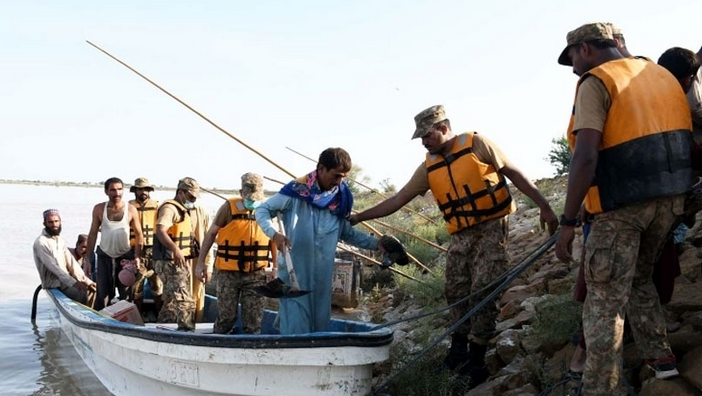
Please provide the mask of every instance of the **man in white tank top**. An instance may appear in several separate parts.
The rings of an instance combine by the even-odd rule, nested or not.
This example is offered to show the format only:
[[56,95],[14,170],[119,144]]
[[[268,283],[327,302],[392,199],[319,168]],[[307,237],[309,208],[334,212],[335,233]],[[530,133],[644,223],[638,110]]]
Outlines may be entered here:
[[[121,300],[126,298],[126,286],[121,284],[117,276],[121,268],[120,260],[124,259],[131,260],[140,260],[142,255],[143,237],[137,211],[135,207],[122,199],[123,193],[123,182],[118,178],[114,177],[107,180],[104,185],[104,190],[109,199],[108,201],[94,206],[92,213],[92,221],[88,239],[88,253],[92,254],[95,247],[98,232],[102,233],[100,243],[97,249],[97,298],[95,302],[95,310],[101,310],[115,297],[115,286],[119,291],[119,295]],[[132,253],[129,241],[130,226],[136,237],[136,243]]]

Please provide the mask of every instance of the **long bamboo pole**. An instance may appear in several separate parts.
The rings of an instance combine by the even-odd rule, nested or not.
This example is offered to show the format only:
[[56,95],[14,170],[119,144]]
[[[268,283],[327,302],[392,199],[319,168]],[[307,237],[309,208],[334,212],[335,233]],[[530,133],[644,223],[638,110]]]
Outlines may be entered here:
[[132,71],[181,104],[199,116],[207,122],[223,133],[236,141],[276,167],[290,176],[295,177],[294,175],[263,154],[232,134],[227,131],[212,121],[207,117],[156,83],[127,64],[103,49],[87,40],[86,41],[87,43]]
[[[362,254],[354,251],[341,245],[338,245],[338,248],[359,257],[364,259],[376,265],[383,266],[383,264],[372,258]],[[426,283],[417,278],[411,276],[403,273],[400,271],[392,267],[388,267],[386,268],[409,279],[414,280],[422,284],[426,284]]]
[[[367,189],[372,192],[381,196],[386,199],[390,197],[385,194],[374,188],[364,184],[358,181],[347,177],[348,180],[353,182]],[[437,222],[425,215],[410,208],[404,206],[400,209],[416,215],[436,225]],[[286,146],[286,150],[287,149],[298,155],[311,161],[317,163],[314,159],[291,148]]]
[[[339,243],[337,243],[337,247],[352,254],[362,258],[374,264],[382,266],[382,264],[376,260],[372,258],[359,253],[353,251],[345,247]],[[394,272],[409,279],[414,280],[420,283],[426,284],[420,280],[402,272],[391,267],[389,269]],[[211,194],[216,196],[226,201],[228,198],[212,190],[203,187],[199,187],[204,191]]]
[[86,39],[87,43],[135,73],[154,86],[202,118],[217,129],[264,159],[285,173],[294,178],[296,176],[257,150],[247,144],[224,129],[212,121],[204,115],[150,79],[119,59]]
[[407,235],[425,243],[441,251],[448,252],[448,249],[443,247],[424,238],[412,233],[405,231],[380,220],[374,219],[373,222],[377,223],[382,226],[390,229],[397,232]]

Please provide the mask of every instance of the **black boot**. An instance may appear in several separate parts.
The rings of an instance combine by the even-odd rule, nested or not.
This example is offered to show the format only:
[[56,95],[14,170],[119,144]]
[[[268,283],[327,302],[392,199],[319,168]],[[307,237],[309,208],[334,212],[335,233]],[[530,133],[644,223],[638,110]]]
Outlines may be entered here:
[[489,377],[489,371],[485,363],[485,356],[487,348],[487,345],[478,344],[474,342],[470,342],[470,344],[467,363],[460,367],[458,370],[460,374],[469,376],[470,382],[470,387],[473,388],[482,383]]
[[453,334],[452,339],[451,345],[448,353],[444,361],[444,367],[454,371],[458,367],[465,364],[468,360],[469,356],[468,349],[468,344],[467,335]]

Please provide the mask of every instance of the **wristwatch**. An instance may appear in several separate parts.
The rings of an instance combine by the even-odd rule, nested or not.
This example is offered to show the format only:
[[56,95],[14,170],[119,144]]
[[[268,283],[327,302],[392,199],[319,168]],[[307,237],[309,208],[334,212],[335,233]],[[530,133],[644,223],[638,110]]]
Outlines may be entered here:
[[566,226],[577,227],[581,225],[581,222],[579,217],[577,217],[573,219],[567,219],[563,213],[560,218],[560,220],[559,224],[562,226]]

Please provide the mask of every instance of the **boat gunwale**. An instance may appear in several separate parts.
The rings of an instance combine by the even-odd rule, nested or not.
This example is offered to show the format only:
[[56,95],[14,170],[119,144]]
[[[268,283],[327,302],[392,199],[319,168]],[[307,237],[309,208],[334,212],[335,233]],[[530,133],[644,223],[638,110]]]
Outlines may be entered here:
[[[136,325],[119,321],[103,316],[90,308],[74,301],[57,289],[47,289],[46,291],[63,317],[73,324],[81,328],[143,339],[149,341],[200,347],[260,349],[322,348],[339,347],[380,347],[390,344],[393,339],[393,331],[387,328],[362,332],[322,332],[303,334],[286,335],[266,334],[259,335],[241,334],[232,335],[216,334],[199,334],[167,329],[160,329]],[[68,311],[64,305],[72,305],[90,320],[78,318]],[[358,325],[371,326],[363,322],[340,320]]]

